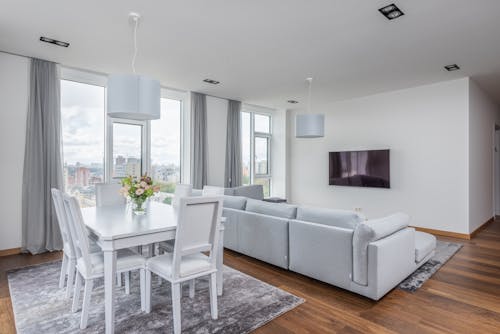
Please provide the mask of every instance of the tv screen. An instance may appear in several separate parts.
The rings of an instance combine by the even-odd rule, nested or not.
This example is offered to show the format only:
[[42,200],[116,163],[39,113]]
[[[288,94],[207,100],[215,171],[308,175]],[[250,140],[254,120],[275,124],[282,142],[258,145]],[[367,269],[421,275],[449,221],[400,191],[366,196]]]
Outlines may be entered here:
[[368,150],[366,151],[355,151],[333,152],[329,152],[329,185],[366,187],[390,188],[390,169],[389,150]]

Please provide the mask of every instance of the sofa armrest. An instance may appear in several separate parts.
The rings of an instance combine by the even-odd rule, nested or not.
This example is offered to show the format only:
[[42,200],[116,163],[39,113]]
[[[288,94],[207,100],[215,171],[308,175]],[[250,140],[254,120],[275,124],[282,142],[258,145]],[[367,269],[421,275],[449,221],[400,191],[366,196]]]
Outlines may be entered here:
[[370,243],[368,247],[368,285],[373,299],[378,300],[412,273],[416,268],[414,258],[415,230],[412,228],[406,228],[395,233],[386,238]]
[[349,229],[296,220],[292,220],[289,224],[289,269],[307,276],[344,288],[349,288],[351,283],[352,261],[352,238],[353,230]]
[[372,242],[382,239],[408,227],[409,219],[408,215],[402,213],[399,213],[380,219],[366,221],[357,225],[354,231],[352,247],[353,247],[353,281],[364,286],[368,284],[368,245]]

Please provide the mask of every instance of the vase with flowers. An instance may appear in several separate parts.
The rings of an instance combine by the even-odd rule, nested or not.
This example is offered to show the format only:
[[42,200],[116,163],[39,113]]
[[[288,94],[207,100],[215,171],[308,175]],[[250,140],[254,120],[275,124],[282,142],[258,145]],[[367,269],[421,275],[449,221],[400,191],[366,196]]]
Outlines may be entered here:
[[133,213],[137,215],[142,215],[146,213],[146,207],[145,203],[149,197],[154,196],[155,193],[159,192],[160,188],[158,185],[154,185],[152,178],[145,174],[140,177],[129,176],[121,180],[122,186],[120,191],[125,197],[129,198],[133,204]]

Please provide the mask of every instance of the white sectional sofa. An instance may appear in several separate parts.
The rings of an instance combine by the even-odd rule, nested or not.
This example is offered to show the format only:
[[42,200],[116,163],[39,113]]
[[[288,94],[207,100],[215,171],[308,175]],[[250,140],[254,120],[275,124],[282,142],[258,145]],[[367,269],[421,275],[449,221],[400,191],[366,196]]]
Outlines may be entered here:
[[227,218],[225,228],[224,247],[275,265],[357,293],[377,301],[434,255],[436,240],[434,236],[416,231],[408,226],[409,219],[407,215],[400,213],[376,220],[366,220],[355,212],[340,210],[300,207],[294,205],[270,203],[239,196],[225,196],[223,215]]

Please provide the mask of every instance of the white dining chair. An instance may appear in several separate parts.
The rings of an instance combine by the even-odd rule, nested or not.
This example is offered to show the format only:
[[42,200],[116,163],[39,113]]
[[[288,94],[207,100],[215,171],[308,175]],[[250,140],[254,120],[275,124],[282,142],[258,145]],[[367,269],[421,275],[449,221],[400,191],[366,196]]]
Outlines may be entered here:
[[204,186],[202,190],[202,196],[223,196],[226,188],[214,186]]
[[[68,218],[72,238],[77,258],[77,269],[72,308],[73,313],[78,311],[78,307],[82,282],[82,278],[84,282],[84,292],[80,325],[80,329],[85,329],[87,326],[91,293],[95,279],[104,277],[104,260],[103,253],[90,253],[89,248],[88,233],[84,224],[80,207],[76,199],[64,193],[63,198],[64,207],[68,213]],[[140,270],[140,279],[141,309],[144,310],[145,268],[145,259],[141,256],[128,249],[124,249],[117,252],[116,267],[116,271],[120,273],[126,273],[135,270]]]
[[192,195],[192,185],[188,184],[177,184],[175,189],[174,196],[172,200],[172,206],[174,207],[178,207],[179,203],[179,199],[185,197],[191,197]]
[[52,188],[51,190],[53,202],[60,230],[63,243],[63,254],[60,274],[59,283],[59,287],[60,289],[64,288],[67,276],[66,291],[65,297],[70,298],[71,291],[73,284],[76,267],[76,256],[68,225],[66,214],[64,207],[61,193],[58,189]]
[[[65,295],[67,299],[70,297],[73,286],[76,269],[76,259],[77,261],[76,253],[70,231],[67,213],[64,207],[63,198],[63,192],[57,189],[53,188],[51,190],[53,202],[59,227],[60,227],[61,235],[63,242],[63,255],[59,283],[59,288],[64,288],[66,282],[66,291]],[[89,249],[91,253],[100,252],[100,248],[93,240],[89,240]]]
[[[192,197],[192,185],[188,184],[177,184],[175,190],[171,205],[175,208],[178,208],[180,198],[188,197]],[[166,252],[173,252],[173,249],[175,241],[174,239],[158,243],[158,255]]]
[[101,206],[105,206],[125,204],[126,200],[124,196],[120,194],[121,185],[117,183],[95,183],[96,191],[96,206],[100,207]]
[[[119,192],[122,186],[118,183],[95,183],[96,197],[96,206],[98,207],[116,205],[122,205],[126,203],[125,197]],[[120,287],[122,286],[122,278],[120,273],[117,273],[116,278],[117,286]],[[125,287],[126,291],[129,291],[130,277],[125,275]]]
[[[171,283],[174,332],[176,334],[181,333],[181,308],[180,304],[181,294],[181,282],[190,281],[203,276],[210,276],[209,283],[210,306],[212,319],[218,319],[217,305],[216,262],[218,247],[218,242],[223,200],[221,196],[211,197],[206,197],[197,197],[181,198],[178,211],[175,244],[173,253],[168,253],[148,259],[146,263],[145,308],[148,314],[151,310],[151,273],[158,275]],[[201,252],[209,252],[208,257]]]

